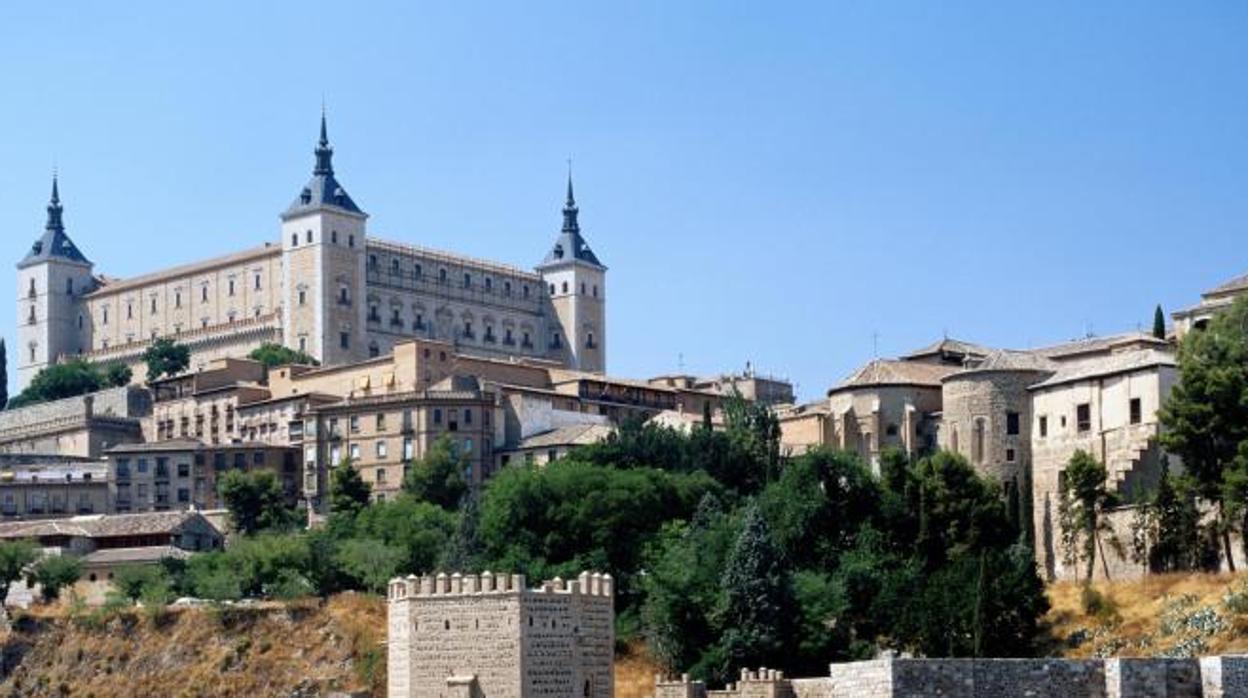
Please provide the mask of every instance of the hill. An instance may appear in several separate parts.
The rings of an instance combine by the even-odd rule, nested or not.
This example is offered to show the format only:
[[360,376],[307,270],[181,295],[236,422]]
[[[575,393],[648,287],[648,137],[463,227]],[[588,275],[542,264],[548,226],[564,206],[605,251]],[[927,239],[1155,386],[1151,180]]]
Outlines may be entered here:
[[1170,574],[1150,576],[1140,581],[1094,584],[1096,592],[1089,609],[1085,610],[1080,586],[1071,582],[1051,585],[1048,592],[1052,608],[1046,617],[1053,653],[1072,658],[1116,656],[1182,656],[1248,652],[1248,574]]

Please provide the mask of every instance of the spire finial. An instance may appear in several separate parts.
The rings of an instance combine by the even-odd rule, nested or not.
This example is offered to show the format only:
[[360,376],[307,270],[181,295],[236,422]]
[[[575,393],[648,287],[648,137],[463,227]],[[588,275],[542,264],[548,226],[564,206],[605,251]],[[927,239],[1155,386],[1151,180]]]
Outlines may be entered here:
[[567,192],[565,205],[563,209],[563,224],[562,231],[566,233],[579,234],[578,211],[574,197],[572,180],[571,165],[571,160],[569,157],[568,162],[568,169]]
[[62,207],[59,197],[58,174],[54,167],[51,196],[50,201],[47,207],[47,221],[45,227],[48,231],[63,232]]
[[327,133],[327,123],[325,107],[323,102],[320,125],[320,134],[317,148],[314,151],[316,158],[316,164],[313,175],[333,175],[332,160],[333,151],[329,144]]

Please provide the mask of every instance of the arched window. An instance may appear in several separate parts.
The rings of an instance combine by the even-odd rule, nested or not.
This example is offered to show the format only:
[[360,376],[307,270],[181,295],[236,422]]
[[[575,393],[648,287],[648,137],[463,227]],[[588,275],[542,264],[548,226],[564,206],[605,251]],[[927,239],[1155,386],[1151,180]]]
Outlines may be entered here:
[[73,295],[74,291],[74,284],[72,278],[68,278],[66,285],[66,293],[69,295]]
[[305,235],[306,241],[310,245],[313,241],[313,233],[311,230],[307,230]]
[[400,272],[400,262],[397,258],[392,260],[391,269],[392,274],[398,275]]
[[471,288],[471,276],[468,272],[464,274],[463,287],[466,288]]
[[562,284],[561,291],[564,295],[568,293],[568,284],[565,280]]
[[332,230],[331,233],[331,242],[332,244],[336,244],[338,243],[338,239],[337,232],[336,230]]
[[293,233],[291,237],[291,246],[293,247],[297,247],[298,243],[298,237],[297,233]]
[[444,284],[447,283],[448,278],[447,269],[440,269],[439,274],[439,281]]

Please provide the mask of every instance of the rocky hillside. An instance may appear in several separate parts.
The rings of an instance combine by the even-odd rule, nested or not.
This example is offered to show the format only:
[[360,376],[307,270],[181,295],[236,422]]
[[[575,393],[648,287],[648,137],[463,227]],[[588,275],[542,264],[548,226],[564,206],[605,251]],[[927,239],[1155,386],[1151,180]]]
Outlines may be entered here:
[[1172,574],[1152,576],[1140,581],[1100,584],[1093,586],[1097,594],[1085,604],[1081,587],[1075,584],[1055,584],[1048,590],[1052,608],[1047,617],[1053,641],[1052,652],[1069,657],[1146,656],[1185,656],[1248,652],[1248,575]]

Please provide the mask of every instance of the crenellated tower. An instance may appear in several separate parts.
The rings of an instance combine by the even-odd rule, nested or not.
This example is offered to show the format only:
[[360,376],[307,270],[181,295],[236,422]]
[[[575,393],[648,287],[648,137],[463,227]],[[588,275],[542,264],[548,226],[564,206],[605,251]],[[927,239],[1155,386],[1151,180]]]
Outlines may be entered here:
[[335,177],[332,162],[333,149],[329,145],[325,115],[322,110],[319,139],[314,152],[316,159],[312,177],[281,217],[284,297],[284,343],[291,348],[305,351],[325,364],[349,362],[366,357],[364,344],[365,304],[364,300],[366,229],[367,214],[358,207]]
[[90,346],[90,321],[83,309],[82,297],[94,287],[93,265],[81,252],[65,232],[57,177],[54,173],[44,232],[17,266],[17,304],[18,340],[16,348],[17,388],[23,390],[40,370],[56,362],[59,356],[79,353]]
[[606,293],[605,276],[607,269],[598,259],[582,236],[579,224],[579,211],[574,196],[572,177],[569,171],[562,229],[554,245],[542,263],[536,269],[546,283],[555,321],[547,341],[551,356],[578,370],[601,373],[606,372],[606,324],[605,309]]

